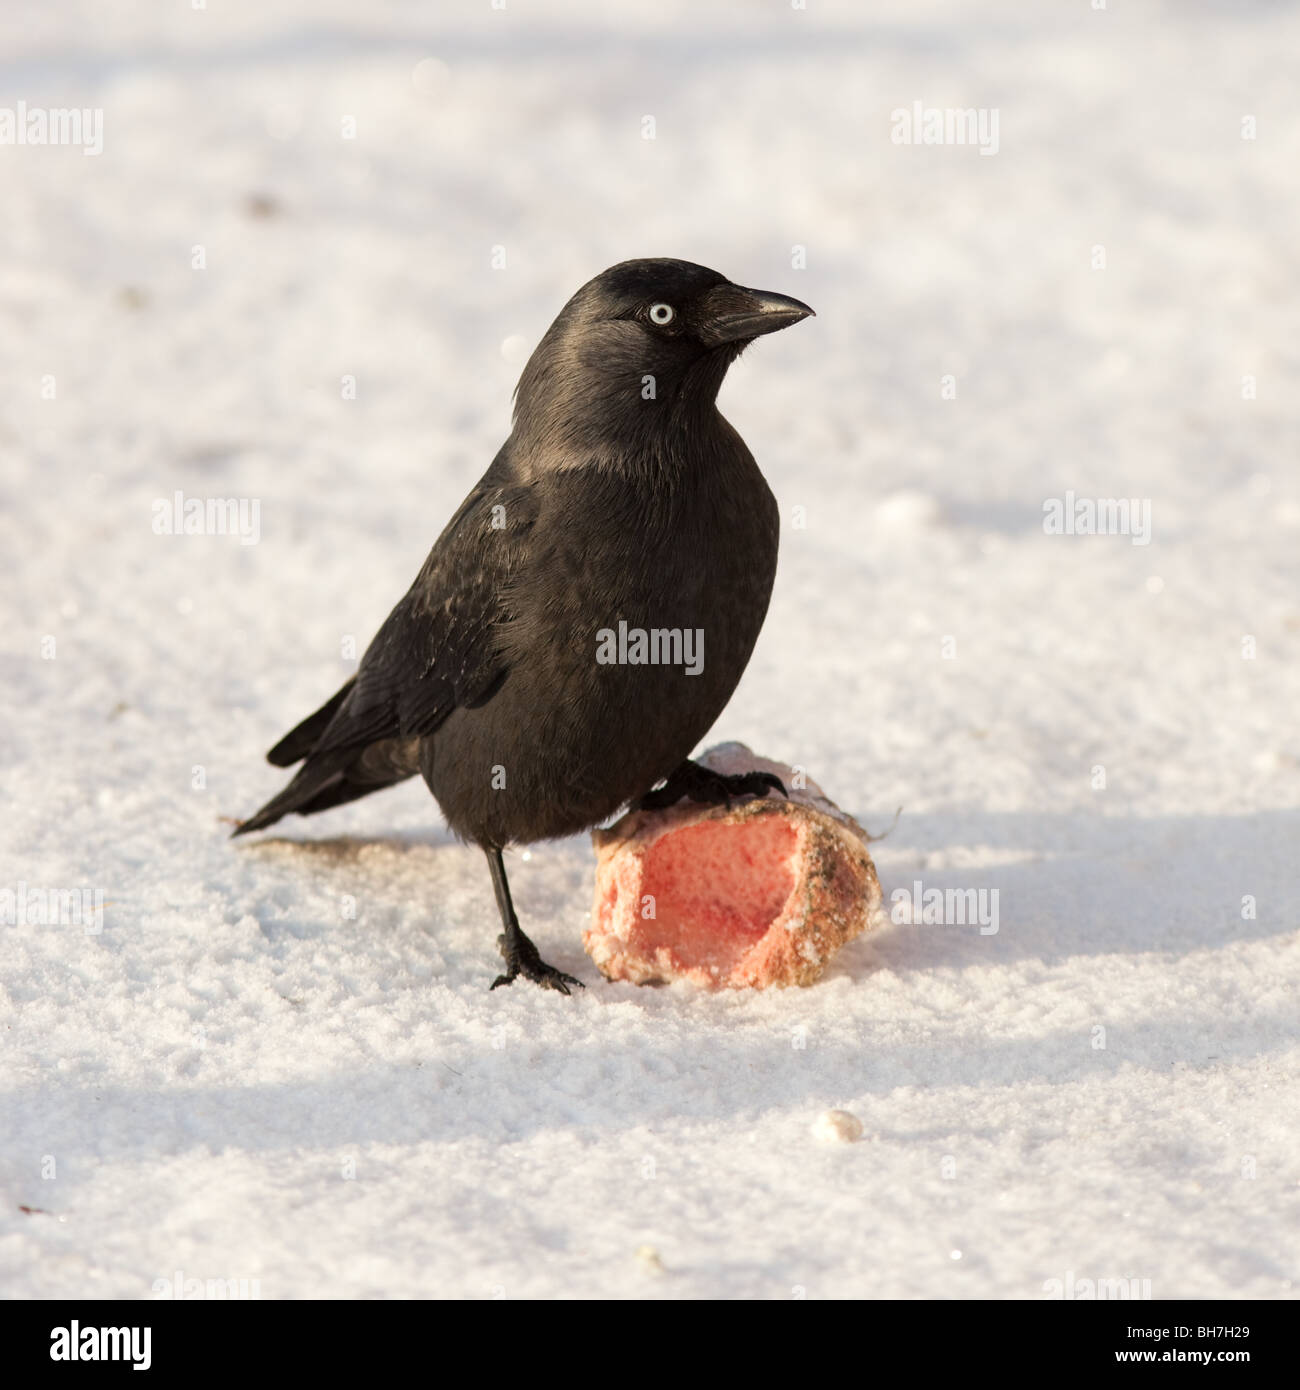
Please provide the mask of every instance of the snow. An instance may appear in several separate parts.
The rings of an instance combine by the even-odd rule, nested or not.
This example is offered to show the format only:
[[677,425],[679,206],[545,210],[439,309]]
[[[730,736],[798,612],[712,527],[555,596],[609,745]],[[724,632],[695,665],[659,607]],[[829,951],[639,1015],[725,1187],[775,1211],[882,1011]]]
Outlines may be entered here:
[[[103,108],[104,150],[0,146],[0,536],[6,561],[0,630],[6,677],[0,940],[0,1295],[148,1298],[161,1279],[250,1279],[262,1297],[1043,1297],[1050,1281],[1149,1278],[1153,1296],[1295,1297],[1299,1219],[1300,536],[1294,302],[1300,134],[1292,70],[1300,13],[1271,4],[832,3],[459,3],[209,0],[206,8],[22,2],[8,14],[0,106]],[[872,832],[883,890],[997,890],[998,930],[903,920],[848,946],[815,988],[723,995],[605,983],[581,951],[595,858],[585,837],[510,856],[515,901],[546,958],[588,983],[574,999],[519,986],[489,994],[498,925],[483,857],[453,842],[418,784],[234,845],[225,836],[282,783],[263,751],[334,690],[502,439],[521,361],[570,292],[606,264],[642,254],[681,256],[812,303],[819,317],[756,345],[731,372],[722,405],[762,462],[783,509],[782,561],[770,617],[747,677],[711,735],[801,765]],[[258,499],[259,539],[154,534],[153,502],[184,497]],[[892,110],[997,108],[999,151],[891,142]],[[1151,538],[1044,533],[1044,504],[1066,497],[1150,501]],[[41,891],[102,893],[102,931],[58,920]],[[842,1108],[863,1124],[859,1143],[819,1143],[817,1117]]]

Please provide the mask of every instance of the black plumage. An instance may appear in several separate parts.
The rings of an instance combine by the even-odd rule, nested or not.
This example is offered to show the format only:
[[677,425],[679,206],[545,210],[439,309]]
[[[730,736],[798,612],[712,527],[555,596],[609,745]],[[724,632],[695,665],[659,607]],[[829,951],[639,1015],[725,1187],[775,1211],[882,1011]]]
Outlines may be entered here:
[[[503,922],[504,984],[520,974],[561,991],[578,982],[544,963],[514,917],[501,854],[503,847],[571,834],[598,824],[633,800],[661,806],[685,794],[701,799],[766,791],[775,779],[721,779],[687,760],[728,701],[750,657],[768,606],[779,546],[777,506],[746,445],[716,409],[716,396],[729,365],[751,340],[813,313],[797,300],[735,286],[715,271],[675,259],[622,262],[576,292],[538,345],[519,381],[512,434],[438,539],[409,591],[382,625],[351,680],[269,752],[275,766],[303,763],[288,785],[234,833],[264,829],[289,812],[312,814],[422,773],[453,831],[487,852]],[[661,634],[657,665],[608,658],[637,656],[635,633]]]

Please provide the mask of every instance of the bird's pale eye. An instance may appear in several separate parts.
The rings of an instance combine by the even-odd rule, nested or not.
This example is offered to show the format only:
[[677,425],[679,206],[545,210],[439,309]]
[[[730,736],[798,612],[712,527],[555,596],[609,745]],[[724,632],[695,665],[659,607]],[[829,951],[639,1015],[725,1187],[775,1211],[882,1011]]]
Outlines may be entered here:
[[668,324],[675,318],[675,309],[667,303],[660,302],[652,305],[649,310],[649,319],[655,324],[661,326]]

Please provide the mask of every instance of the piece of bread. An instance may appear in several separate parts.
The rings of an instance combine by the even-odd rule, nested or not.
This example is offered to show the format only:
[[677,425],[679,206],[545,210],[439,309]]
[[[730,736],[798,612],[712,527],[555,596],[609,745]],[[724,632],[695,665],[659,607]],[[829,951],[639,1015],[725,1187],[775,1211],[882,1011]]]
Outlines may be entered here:
[[809,778],[783,763],[757,756],[743,744],[729,743],[712,748],[699,762],[725,776],[759,770],[773,773],[786,785],[789,800],[772,791],[765,798],[737,800],[730,808],[683,801],[663,811],[631,811],[609,829],[592,832],[598,858],[591,925],[582,938],[589,955],[607,978],[647,983],[687,979],[707,989],[807,985],[819,978],[833,954],[845,943],[883,919],[880,888],[862,827],[833,804]]

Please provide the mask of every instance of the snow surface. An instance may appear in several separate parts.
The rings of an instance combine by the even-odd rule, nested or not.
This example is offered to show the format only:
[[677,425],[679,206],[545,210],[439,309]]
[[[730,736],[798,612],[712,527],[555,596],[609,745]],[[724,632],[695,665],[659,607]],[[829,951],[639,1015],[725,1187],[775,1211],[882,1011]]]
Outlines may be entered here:
[[[0,146],[0,465],[5,802],[0,888],[101,890],[103,930],[26,922],[0,927],[0,1294],[144,1298],[169,1277],[256,1280],[261,1297],[1043,1297],[1049,1280],[1148,1279],[1153,1296],[1295,1297],[1299,1276],[1300,504],[1296,394],[1300,119],[1295,100],[1296,7],[1262,3],[830,3],[452,3],[208,0],[207,7],[24,2],[7,7],[0,105],[102,107],[105,151]],[[581,951],[594,857],[585,837],[511,856],[515,898],[545,956],[589,983],[571,1000],[522,986],[494,993],[496,917],[483,858],[452,840],[418,783],[239,845],[225,836],[282,783],[262,753],[341,682],[450,514],[501,442],[521,361],[571,290],[611,262],[645,254],[682,256],[811,302],[820,317],[757,345],[731,373],[722,404],[765,467],[786,518],[776,596],[752,667],[712,735],[807,767],[842,807],[885,837],[873,846],[883,886],[997,890],[1000,927],[893,925],[852,945],[810,990],[725,995],[604,983]],[[175,492],[260,501],[260,541],[154,535],[151,506]],[[890,112],[913,104],[998,109],[999,151],[892,143]],[[1044,534],[1043,502],[1066,495],[1150,499],[1152,540]],[[827,1146],[812,1131],[829,1108],[860,1118],[861,1141]]]

